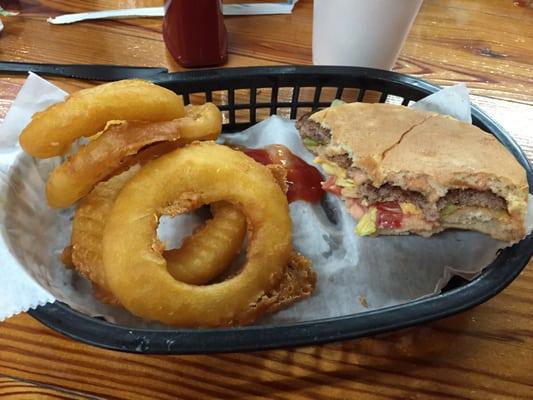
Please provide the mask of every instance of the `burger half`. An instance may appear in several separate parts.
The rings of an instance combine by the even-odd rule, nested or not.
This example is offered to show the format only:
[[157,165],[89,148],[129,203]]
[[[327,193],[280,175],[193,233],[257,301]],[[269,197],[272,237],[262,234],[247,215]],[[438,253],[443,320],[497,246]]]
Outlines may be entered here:
[[521,239],[525,234],[524,221],[527,208],[528,184],[525,170],[509,152],[491,135],[474,126],[440,114],[424,112],[401,106],[386,104],[351,103],[328,108],[306,116],[298,121],[297,126],[304,143],[317,156],[315,160],[329,176],[323,184],[324,189],[343,198],[349,211],[357,221],[356,234],[364,235],[416,234],[428,237],[449,227],[483,232],[499,240],[510,241]]

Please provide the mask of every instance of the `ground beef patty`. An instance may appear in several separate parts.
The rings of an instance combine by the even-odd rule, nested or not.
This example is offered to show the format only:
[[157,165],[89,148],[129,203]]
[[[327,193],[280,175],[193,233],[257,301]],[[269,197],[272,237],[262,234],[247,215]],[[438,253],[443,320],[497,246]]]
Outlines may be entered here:
[[470,189],[452,189],[454,190],[449,190],[447,194],[439,200],[439,209],[449,204],[468,206],[475,206],[493,209],[506,209],[506,201],[501,197],[489,191],[481,191]]
[[347,154],[339,154],[335,155],[328,155],[327,158],[330,161],[334,163],[340,167],[344,169],[349,169],[352,165],[352,161],[351,157]]
[[[314,113],[311,112],[304,115],[297,121],[296,126],[302,139],[308,138],[316,141],[320,144],[328,144],[331,138],[331,134],[329,129],[320,126],[320,124],[308,119]],[[326,155],[327,159],[342,168],[349,169],[352,165],[352,158],[347,154],[339,154],[335,155]]]
[[316,141],[321,144],[325,144],[329,143],[331,136],[330,130],[322,127],[321,128],[320,124],[309,119],[309,117],[315,112],[311,112],[302,116],[297,122],[296,127],[299,131],[300,135],[303,139],[308,138]]
[[439,200],[437,204],[429,204],[421,193],[412,191],[405,191],[399,187],[387,184],[383,185],[379,188],[374,187],[370,182],[362,184],[359,188],[359,194],[370,204],[388,201],[408,202],[414,204],[422,210],[427,220],[433,221],[439,218],[440,210],[448,204],[452,204],[460,206],[466,206],[483,207],[493,209],[506,209],[506,201],[502,198],[489,191],[480,191],[469,189],[451,189],[445,196]]
[[392,201],[413,203],[422,210],[427,220],[433,221],[439,219],[439,210],[435,204],[431,205],[427,202],[425,197],[421,193],[413,191],[406,191],[397,186],[385,184],[378,188],[377,188],[369,182],[362,184],[359,188],[359,194],[371,204],[379,202]]

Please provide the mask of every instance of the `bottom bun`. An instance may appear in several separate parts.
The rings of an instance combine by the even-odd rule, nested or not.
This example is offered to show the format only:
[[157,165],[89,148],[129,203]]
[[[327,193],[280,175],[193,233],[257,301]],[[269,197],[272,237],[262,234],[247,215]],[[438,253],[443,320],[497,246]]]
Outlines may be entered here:
[[425,237],[429,237],[446,229],[453,228],[480,232],[489,235],[498,240],[509,242],[520,240],[525,236],[525,228],[522,222],[512,218],[503,210],[496,210],[478,207],[460,207],[452,213],[441,217],[440,224],[428,230],[398,229],[378,229],[376,235],[397,235],[416,234]]
[[442,218],[442,226],[445,228],[454,228],[472,230],[487,234],[496,239],[504,241],[514,241],[522,239],[525,235],[525,228],[522,222],[512,218],[503,210],[494,210],[486,208],[472,207],[461,207],[454,212]]

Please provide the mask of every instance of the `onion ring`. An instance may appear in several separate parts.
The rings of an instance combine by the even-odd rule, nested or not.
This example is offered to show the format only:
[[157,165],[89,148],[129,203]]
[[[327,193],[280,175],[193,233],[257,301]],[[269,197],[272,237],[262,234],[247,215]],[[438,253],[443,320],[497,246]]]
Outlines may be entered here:
[[[192,235],[185,239],[179,249],[172,249],[164,252],[169,272],[175,279],[192,284],[206,284],[221,274],[241,248],[246,230],[246,219],[240,211],[226,203],[221,202],[211,205],[213,218]],[[80,201],[73,218],[71,243],[63,252],[62,261],[67,268],[74,268],[83,276],[91,281],[95,289],[95,295],[101,302],[118,305],[118,301],[109,288],[104,276],[102,263],[102,239],[104,228],[113,204],[120,191],[131,177],[140,170],[138,164],[104,182],[99,183],[89,194]],[[267,166],[282,190],[286,193],[286,171],[282,166],[273,164]],[[151,148],[138,153],[138,160],[145,161],[163,154]],[[293,295],[281,294],[285,298],[293,298],[305,295],[305,285],[291,285]],[[283,281],[291,280],[288,275]],[[295,263],[291,260],[289,266]]]
[[201,228],[185,239],[179,248],[165,251],[164,255],[169,273],[177,280],[186,283],[198,285],[206,284],[222,273],[231,263],[241,250],[246,231],[246,218],[238,209],[225,202],[211,204],[211,210],[213,214],[213,218],[205,223]]
[[[62,260],[65,265],[71,265],[83,276],[90,280],[94,286],[98,287],[99,299],[107,303],[118,304],[108,287],[102,267],[102,239],[104,228],[114,201],[123,186],[140,170],[140,166],[135,166],[126,171],[113,177],[107,181],[99,183],[90,194],[82,199],[75,213],[72,225],[71,245],[64,250]],[[105,292],[106,296],[102,296]]]
[[[123,306],[135,315],[177,326],[227,326],[253,322],[264,310],[256,305],[277,288],[287,268],[291,252],[291,227],[287,199],[268,169],[242,153],[211,142],[199,142],[176,150],[147,164],[126,184],[115,201],[104,231],[103,242],[103,260],[106,281]],[[240,208],[248,220],[251,230],[246,262],[241,272],[229,280],[205,286],[196,286],[177,281],[169,274],[156,233],[159,217],[167,207],[185,200],[197,205],[226,201]]]
[[[164,255],[168,262],[168,270],[175,279],[192,284],[202,284],[210,281],[221,273],[229,265],[236,254],[240,251],[246,231],[246,221],[242,213],[230,205],[222,203],[216,203],[211,206],[213,218],[192,235],[186,238],[180,248],[165,251]],[[137,165],[105,182],[100,183],[85,197],[81,201],[75,213],[72,226],[71,243],[63,252],[62,261],[69,268],[74,268],[83,276],[91,281],[95,287],[97,296],[103,303],[120,304],[109,288],[103,271],[102,252],[102,243],[104,228],[113,204],[121,189],[141,168]]]
[[131,159],[141,149],[153,143],[175,141],[177,145],[182,145],[195,140],[216,138],[220,134],[222,121],[220,112],[214,104],[206,104],[202,106],[188,107],[186,117],[169,121],[151,123],[139,121],[113,121],[101,135],[81,148],[53,171],[48,178],[46,185],[46,195],[49,206],[56,208],[63,208],[68,207],[85,195],[93,188],[95,184],[108,177],[124,164],[136,163],[135,158]]
[[[235,254],[241,248],[246,222],[241,212],[225,203],[216,203],[212,205],[213,219],[209,221],[197,232],[185,239],[180,249],[166,250],[164,254],[168,264],[168,270],[175,279],[188,283],[198,284],[207,283],[218,276],[231,261],[230,256]],[[71,245],[65,248],[61,259],[67,268],[74,268],[83,276],[92,282],[96,298],[101,302],[114,305],[121,305],[110,290],[105,279],[102,262],[102,238],[105,224],[114,201],[121,189],[134,174],[138,172],[140,166],[134,166],[129,170],[117,175],[105,182],[99,183],[80,203],[74,216],[72,230]],[[257,305],[263,313],[272,313],[296,301],[309,296],[316,286],[316,273],[312,270],[310,261],[293,250],[287,271],[279,287],[262,298]],[[268,168],[282,189],[286,186],[284,171],[280,165],[269,165]],[[202,255],[202,263],[197,262],[192,256],[198,254]],[[207,254],[203,248],[206,244],[213,251]],[[180,256],[189,257],[189,264]]]
[[200,105],[187,105],[185,108],[185,115],[181,122],[181,143],[184,144],[190,143],[196,140],[213,140],[217,139],[221,132],[222,128],[222,114],[216,105],[212,103],[207,103]]
[[184,113],[183,99],[170,90],[146,81],[136,79],[113,82],[82,90],[68,96],[66,100],[51,106],[45,110],[34,114],[31,121],[21,134],[19,140],[23,149],[32,156],[39,158],[47,158],[64,154],[76,139],[83,136],[91,136],[102,130],[108,121],[115,120],[137,120],[157,122],[170,120],[182,117]]

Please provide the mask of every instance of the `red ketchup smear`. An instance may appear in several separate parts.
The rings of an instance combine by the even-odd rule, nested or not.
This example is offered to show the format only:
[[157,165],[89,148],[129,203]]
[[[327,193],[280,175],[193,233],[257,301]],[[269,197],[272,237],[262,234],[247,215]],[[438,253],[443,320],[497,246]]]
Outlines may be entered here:
[[402,227],[403,213],[399,204],[397,201],[390,201],[388,202],[382,202],[373,204],[377,210],[377,226],[380,228],[396,229]]
[[243,152],[258,162],[265,165],[272,164],[276,164],[283,165],[287,170],[288,191],[287,196],[289,202],[301,200],[313,203],[319,202],[324,192],[321,186],[323,178],[318,169],[308,164],[303,160],[291,152],[286,146],[275,144],[262,149],[255,149],[241,148]]

